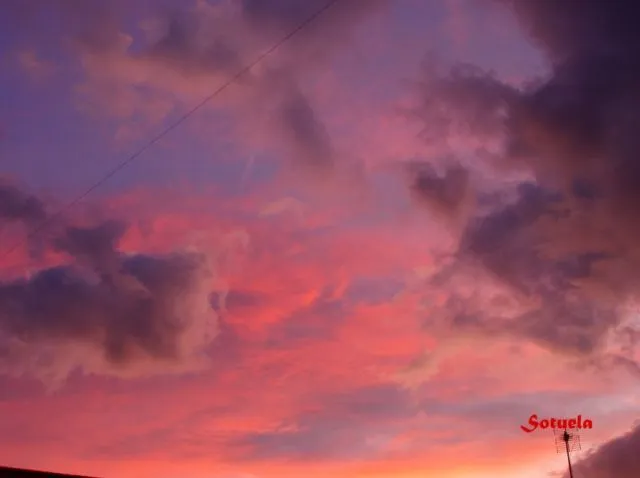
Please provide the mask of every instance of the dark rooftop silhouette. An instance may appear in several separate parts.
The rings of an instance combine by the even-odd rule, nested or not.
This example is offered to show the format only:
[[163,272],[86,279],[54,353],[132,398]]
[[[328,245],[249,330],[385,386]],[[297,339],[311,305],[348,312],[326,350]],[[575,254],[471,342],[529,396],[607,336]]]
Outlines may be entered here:
[[41,471],[0,466],[0,478],[43,478],[47,477],[56,478],[96,478],[82,475],[73,475]]

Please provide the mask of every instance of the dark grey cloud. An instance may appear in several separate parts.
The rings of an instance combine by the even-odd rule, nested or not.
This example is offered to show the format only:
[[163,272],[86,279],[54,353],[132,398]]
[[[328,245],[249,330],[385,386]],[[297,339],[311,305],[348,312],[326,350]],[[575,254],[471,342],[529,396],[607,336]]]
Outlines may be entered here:
[[127,255],[117,247],[127,226],[114,220],[92,227],[66,226],[53,237],[47,247],[66,253],[69,259],[67,264],[40,270],[26,277],[0,281],[0,373],[34,375],[51,385],[57,384],[73,370],[126,377],[148,374],[181,372],[200,369],[208,363],[208,348],[217,334],[217,318],[210,301],[212,272],[207,256],[196,252],[155,255],[140,253]]
[[[495,209],[489,214],[475,218],[471,221],[461,244],[462,249],[495,261],[500,260],[498,252],[507,246],[518,247],[516,237],[544,216],[550,216],[557,217],[557,213],[552,207],[562,199],[559,195],[551,191],[547,191],[533,183],[520,183],[517,188],[517,198],[514,203]],[[491,268],[495,269],[501,266],[494,264]]]
[[640,8],[634,2],[626,1],[617,2],[615,6],[606,2],[590,2],[582,8],[568,4],[561,6],[546,1],[542,2],[514,2],[513,8],[524,27],[545,51],[551,63],[552,75],[541,84],[522,95],[521,100],[514,108],[511,136],[514,147],[530,155],[544,157],[544,167],[550,172],[564,176],[569,182],[578,179],[594,184],[610,197],[618,215],[638,215],[636,200],[638,193],[638,161],[635,153],[640,145],[635,132],[640,124],[638,114],[640,78],[640,35],[633,25],[640,15]]
[[[636,477],[640,471],[640,456],[637,451],[640,449],[640,425],[636,425],[627,433],[621,436],[615,438],[603,444],[596,449],[589,452],[587,456],[574,465],[574,472],[576,476],[587,476],[591,478],[629,478]],[[568,472],[563,477],[568,478]]]
[[239,310],[254,309],[263,306],[267,300],[264,295],[250,290],[236,289],[231,289],[231,290],[218,294],[212,298],[212,306],[218,311],[223,313],[228,312],[233,313]]
[[[0,179],[0,232],[13,225],[18,224],[29,231],[41,225],[44,221],[49,219],[46,205],[43,200],[31,194],[25,192],[20,188],[14,184],[6,180]],[[43,244],[44,240],[40,237],[30,237],[27,241],[30,255],[35,258],[40,257],[44,249]]]
[[500,82],[492,72],[488,72],[477,66],[466,64],[457,64],[449,69],[443,68],[438,58],[431,54],[426,57],[423,66],[423,75],[416,85],[420,94],[418,107],[410,112],[427,123],[420,135],[427,141],[445,138],[452,133],[471,134],[482,138],[493,137],[504,129],[503,121],[510,106],[518,97],[518,91],[511,86]]
[[440,174],[429,162],[411,161],[406,166],[409,177],[411,194],[416,202],[427,207],[441,219],[446,218],[460,218],[467,212],[473,201],[473,194],[469,171],[460,165],[450,165]]
[[298,163],[318,174],[325,174],[333,169],[335,159],[331,140],[325,126],[311,105],[308,97],[301,92],[299,88],[292,88],[284,98],[280,107],[280,117],[284,131],[288,136],[293,147],[293,151]]
[[127,224],[117,221],[108,221],[92,228],[86,228],[70,226],[66,228],[60,236],[54,238],[53,244],[56,249],[67,254],[72,257],[86,263],[97,270],[108,272],[112,265],[118,262],[117,244],[127,229]]
[[[640,141],[637,133],[640,122],[640,32],[634,25],[640,17],[640,7],[633,1],[558,2],[551,0],[495,0],[512,11],[526,33],[547,57],[549,73],[516,88],[476,66],[458,65],[448,72],[431,60],[427,65],[418,112],[427,125],[428,141],[462,134],[478,141],[476,160],[492,159],[486,165],[501,172],[519,169],[533,174],[534,180],[508,192],[512,198],[477,211],[465,227],[455,263],[433,279],[432,286],[451,285],[461,273],[472,273],[500,283],[521,306],[510,315],[498,313],[468,294],[454,294],[444,315],[452,326],[490,333],[508,333],[533,340],[552,349],[606,362],[633,365],[628,329],[622,322],[626,308],[638,296],[640,252],[637,246],[640,235]],[[602,355],[610,333],[617,333],[618,342],[626,344],[621,355]],[[426,192],[437,197],[442,184],[427,174]],[[503,141],[504,151],[487,151],[487,141]]]
[[[477,69],[475,75],[444,81],[446,85],[455,84],[448,97],[454,98],[465,111],[463,118],[479,119],[487,125],[497,126],[508,135],[510,160],[519,160],[535,171],[543,181],[556,181],[567,189],[579,183],[603,194],[618,217],[634,218],[637,223],[638,161],[635,153],[640,145],[635,133],[640,121],[638,113],[640,78],[640,35],[633,25],[640,14],[640,9],[635,2],[625,0],[615,3],[595,1],[583,6],[572,2],[561,3],[545,0],[505,1],[511,7],[526,33],[541,47],[549,61],[550,74],[518,90]],[[490,112],[498,106],[504,113],[493,119],[479,110],[477,104]]]
[[138,59],[162,63],[188,77],[221,73],[231,77],[241,71],[244,66],[240,48],[237,44],[237,40],[224,35],[216,31],[215,25],[211,25],[211,19],[200,12],[193,10],[174,11],[163,14],[164,32],[159,39],[151,43],[138,55]]
[[639,14],[639,7],[632,1],[624,0],[616,3],[595,1],[583,6],[579,3],[527,0],[495,0],[513,11],[523,28],[547,56],[550,73],[520,88],[502,82],[491,73],[474,66],[457,66],[448,72],[429,64],[420,113],[445,129],[430,128],[437,134],[449,132],[452,125],[457,124],[475,135],[505,133],[509,146],[508,159],[533,169],[542,180],[557,182],[556,186],[568,186],[577,182],[607,195],[619,217],[627,213],[637,216],[634,198],[637,194],[637,162],[635,152],[639,146],[636,132],[638,124],[638,89],[640,82],[640,35],[633,25]]
[[[136,359],[138,353],[154,358],[178,359],[178,338],[190,324],[181,318],[174,305],[195,286],[202,256],[179,256],[163,258],[139,255],[122,260],[122,277],[83,277],[82,273],[69,267],[59,267],[43,270],[28,279],[1,283],[0,290],[1,330],[12,338],[28,343],[59,339],[93,342],[102,347],[107,360],[115,365]],[[136,280],[128,284],[123,279]]]
[[[455,262],[430,279],[430,286],[438,289],[445,287],[451,295],[440,317],[449,327],[490,337],[505,334],[530,340],[554,351],[571,355],[586,362],[598,355],[601,359],[609,332],[626,333],[620,328],[620,304],[592,292],[582,286],[583,281],[596,281],[595,269],[609,259],[609,254],[599,250],[585,251],[572,251],[551,257],[545,254],[544,245],[549,238],[539,223],[546,220],[552,223],[563,219],[562,195],[530,183],[524,183],[519,186],[518,196],[515,201],[469,222],[463,234]],[[476,301],[477,297],[460,291],[453,285],[460,274],[497,280],[503,291],[525,305],[502,315],[494,310],[500,308],[499,300],[494,304]]]
[[47,217],[46,206],[39,198],[30,194],[26,193],[16,186],[6,181],[0,180],[0,221],[20,221],[30,225],[41,222]]

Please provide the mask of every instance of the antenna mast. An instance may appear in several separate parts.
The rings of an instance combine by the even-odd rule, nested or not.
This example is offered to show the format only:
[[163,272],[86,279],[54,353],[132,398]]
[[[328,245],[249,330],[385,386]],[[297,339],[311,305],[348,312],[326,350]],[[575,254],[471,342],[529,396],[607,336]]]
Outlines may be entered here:
[[566,453],[570,478],[574,478],[570,455],[572,451],[579,450],[581,449],[580,438],[579,434],[573,430],[571,433],[566,429],[560,433],[556,433],[556,430],[554,430],[556,449],[558,453]]

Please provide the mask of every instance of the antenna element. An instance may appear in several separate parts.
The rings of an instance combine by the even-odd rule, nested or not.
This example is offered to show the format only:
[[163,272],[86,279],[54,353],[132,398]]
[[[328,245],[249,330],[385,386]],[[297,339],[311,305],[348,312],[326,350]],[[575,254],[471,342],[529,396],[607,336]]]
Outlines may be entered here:
[[575,429],[570,429],[558,430],[554,429],[555,443],[557,453],[566,453],[570,478],[574,478],[570,455],[572,451],[581,450],[580,436]]

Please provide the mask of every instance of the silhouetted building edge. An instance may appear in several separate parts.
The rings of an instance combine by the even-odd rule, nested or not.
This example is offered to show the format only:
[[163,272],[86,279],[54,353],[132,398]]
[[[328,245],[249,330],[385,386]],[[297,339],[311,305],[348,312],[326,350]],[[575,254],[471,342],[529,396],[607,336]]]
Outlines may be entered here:
[[91,477],[84,475],[74,475],[42,471],[0,466],[0,478],[44,478],[48,477],[53,478],[98,478],[96,477]]

